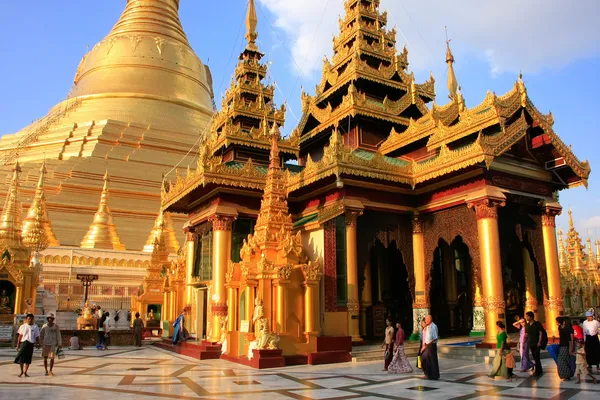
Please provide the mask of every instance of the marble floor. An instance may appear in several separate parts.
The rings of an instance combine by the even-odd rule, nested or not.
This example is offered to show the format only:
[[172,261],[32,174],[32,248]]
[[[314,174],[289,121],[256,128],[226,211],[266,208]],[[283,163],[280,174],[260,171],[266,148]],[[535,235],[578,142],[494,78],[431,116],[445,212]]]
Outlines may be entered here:
[[57,361],[54,377],[45,377],[39,350],[34,354],[34,362],[30,369],[31,378],[18,378],[19,366],[12,363],[16,351],[9,349],[0,349],[0,399],[19,398],[37,399],[49,396],[63,400],[110,400],[112,396],[119,399],[267,399],[271,400],[286,399],[465,399],[479,398],[500,399],[600,399],[600,386],[588,382],[577,385],[575,381],[561,382],[556,373],[556,367],[552,360],[543,360],[546,373],[540,380],[521,373],[522,378],[511,382],[490,379],[486,376],[487,366],[467,361],[440,359],[442,378],[438,381],[427,381],[418,373],[396,376],[381,372],[381,362],[336,364],[317,366],[298,366],[272,370],[256,370],[221,360],[199,361],[149,346],[141,348],[114,348],[108,351],[99,352],[94,349],[79,351],[66,351],[66,358]]

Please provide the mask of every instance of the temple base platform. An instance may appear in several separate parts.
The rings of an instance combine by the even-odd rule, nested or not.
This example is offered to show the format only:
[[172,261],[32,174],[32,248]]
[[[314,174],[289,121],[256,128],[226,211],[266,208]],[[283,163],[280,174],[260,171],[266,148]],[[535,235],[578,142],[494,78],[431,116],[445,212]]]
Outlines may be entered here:
[[203,360],[216,359],[220,358],[229,361],[252,367],[257,369],[274,368],[297,365],[312,365],[348,362],[352,361],[352,342],[350,336],[336,337],[325,336],[316,338],[316,351],[296,354],[284,354],[283,349],[269,350],[253,350],[253,356],[250,360],[246,355],[235,356],[227,353],[221,354],[221,344],[202,341],[187,341],[174,346],[170,340],[164,339],[153,344],[160,348],[197,359]]
[[154,346],[186,356],[201,360],[219,359],[221,356],[221,344],[204,341],[196,341],[190,340],[173,345],[171,339],[164,339],[161,341],[154,343]]

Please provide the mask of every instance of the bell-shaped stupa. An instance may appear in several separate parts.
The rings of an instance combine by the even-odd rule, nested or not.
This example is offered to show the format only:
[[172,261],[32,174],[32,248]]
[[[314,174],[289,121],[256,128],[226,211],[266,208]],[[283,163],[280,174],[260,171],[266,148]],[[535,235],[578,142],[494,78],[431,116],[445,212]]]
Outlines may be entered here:
[[[162,176],[177,165],[184,171],[192,162],[194,152],[190,152],[189,158],[179,163],[206,130],[213,111],[212,79],[208,68],[200,60],[191,47],[179,19],[179,0],[127,0],[125,9],[109,34],[85,54],[76,70],[73,86],[65,100],[51,108],[47,115],[16,133],[3,136],[0,140],[0,181],[7,183],[0,186],[0,203],[6,198],[12,170],[18,157],[23,172],[21,183],[25,194],[23,206],[28,207],[32,201],[41,164],[46,161],[47,172],[45,186],[48,214],[58,241],[65,246],[78,246],[96,210],[103,185],[104,170],[111,170],[111,206],[123,245],[130,250],[138,250],[144,246],[146,237],[153,226],[159,204]],[[182,219],[174,217],[173,221],[176,232],[181,235]]]

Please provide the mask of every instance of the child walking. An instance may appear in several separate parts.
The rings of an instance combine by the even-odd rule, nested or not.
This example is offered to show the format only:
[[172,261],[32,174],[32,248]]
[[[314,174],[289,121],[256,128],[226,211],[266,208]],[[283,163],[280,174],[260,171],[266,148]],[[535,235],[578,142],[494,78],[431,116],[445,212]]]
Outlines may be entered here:
[[576,368],[575,373],[577,377],[576,383],[579,384],[581,383],[581,375],[583,375],[585,381],[585,375],[589,375],[592,380],[594,384],[597,384],[597,379],[592,375],[588,372],[586,356],[584,346],[582,341],[578,341],[578,348],[576,352]]
[[505,359],[508,375],[507,380],[512,383],[513,378],[518,378],[518,376],[513,373],[513,369],[515,368],[515,362],[514,355],[511,349],[509,347],[506,353]]

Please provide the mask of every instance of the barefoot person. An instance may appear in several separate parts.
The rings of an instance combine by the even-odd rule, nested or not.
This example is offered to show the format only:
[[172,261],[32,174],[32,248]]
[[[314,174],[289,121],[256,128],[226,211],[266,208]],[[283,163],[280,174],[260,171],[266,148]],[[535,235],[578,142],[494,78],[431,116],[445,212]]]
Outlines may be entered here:
[[556,318],[559,329],[559,351],[556,363],[559,377],[564,381],[568,381],[573,376],[573,372],[571,369],[571,357],[574,353],[573,347],[574,339],[574,335],[572,327],[564,317],[560,316]]
[[585,351],[587,363],[590,369],[594,366],[596,366],[596,373],[600,373],[600,343],[599,339],[600,321],[594,320],[593,311],[586,311],[586,321],[583,322],[583,333],[585,344]]
[[491,378],[495,378],[497,376],[503,377],[508,379],[510,378],[507,369],[506,360],[504,356],[504,352],[506,349],[511,350],[508,346],[507,341],[508,336],[506,332],[506,328],[504,322],[500,321],[496,322],[497,335],[496,340],[497,338],[496,354],[493,362],[491,372],[487,375]]
[[437,354],[438,329],[436,325],[433,321],[431,315],[426,315],[426,326],[423,335],[424,336],[421,357],[422,368],[427,378],[431,380],[436,380],[440,377],[438,357]]
[[394,332],[394,328],[392,327],[392,323],[389,317],[386,321],[385,338],[383,344],[382,342],[382,347],[385,347],[384,358],[384,367],[383,371],[388,371],[388,367],[392,360],[393,356]]
[[34,314],[27,314],[25,323],[20,326],[18,332],[19,336],[17,342],[17,346],[18,354],[13,363],[20,365],[21,372],[19,377],[25,376],[26,377],[30,377],[27,373],[32,360],[33,352],[33,347],[36,342],[39,348],[39,341],[40,331],[38,326],[34,322]]
[[388,367],[388,372],[396,374],[405,373],[412,373],[412,368],[405,354],[404,349],[404,332],[400,323],[396,323],[397,330],[394,345],[394,349],[393,358],[391,362]]
[[587,365],[588,363],[586,359],[586,352],[584,348],[584,344],[582,342],[578,342],[578,348],[576,352],[576,367],[575,374],[577,377],[576,383],[579,384],[581,383],[581,376],[583,375],[585,381],[585,375],[589,375],[595,385],[597,382],[596,378],[588,371]]
[[526,335],[526,323],[525,319],[519,318],[517,315],[517,321],[512,325],[519,330],[519,353],[521,357],[520,364],[520,372],[526,372],[534,368],[534,364],[529,358],[529,346],[528,341]]
[[[54,323],[55,319],[54,313],[49,313],[47,317],[47,323],[42,328],[40,332],[40,341],[42,344],[42,355],[44,359],[45,375],[55,376],[54,375],[53,371],[56,349],[62,347],[62,339],[59,326]],[[50,358],[50,367],[48,370],[48,358]]]

